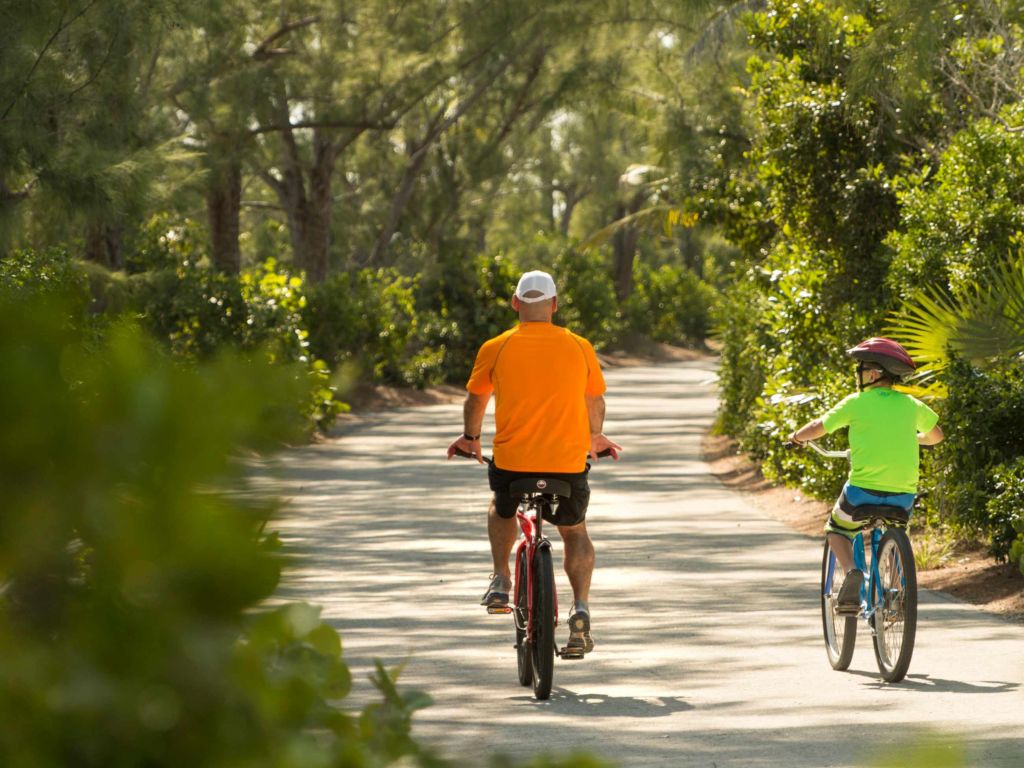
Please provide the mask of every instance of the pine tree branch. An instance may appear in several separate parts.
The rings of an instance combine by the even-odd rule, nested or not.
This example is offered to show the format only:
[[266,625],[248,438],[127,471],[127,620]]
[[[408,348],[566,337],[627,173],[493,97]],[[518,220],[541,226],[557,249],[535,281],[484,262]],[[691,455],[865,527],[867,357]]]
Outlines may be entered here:
[[62,13],[56,29],[41,49],[28,73],[22,86],[0,116],[0,120],[5,119],[19,99],[24,95],[27,90],[36,70],[47,52],[59,36],[84,15],[96,4],[97,0],[91,0],[87,5],[64,24],[64,14]]
[[320,20],[319,16],[311,16],[292,22],[286,24],[266,38],[257,46],[252,55],[253,59],[259,61],[265,60],[277,56],[290,54],[292,52],[286,49],[273,49],[269,47],[277,40],[293,31],[316,23]]

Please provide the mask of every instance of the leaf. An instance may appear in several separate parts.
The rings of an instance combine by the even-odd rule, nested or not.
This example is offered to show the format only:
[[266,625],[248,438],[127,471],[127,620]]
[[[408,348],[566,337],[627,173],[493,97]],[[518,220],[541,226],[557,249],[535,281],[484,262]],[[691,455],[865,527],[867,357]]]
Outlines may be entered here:
[[1024,353],[1024,260],[1018,259],[990,272],[981,283],[974,283],[960,300],[956,301],[941,289],[933,288],[916,295],[891,317],[885,332],[902,343],[913,358],[928,365],[909,383],[919,391],[931,396],[945,396],[945,390],[935,381],[948,365],[952,355],[957,355],[980,367],[985,367],[992,361]]

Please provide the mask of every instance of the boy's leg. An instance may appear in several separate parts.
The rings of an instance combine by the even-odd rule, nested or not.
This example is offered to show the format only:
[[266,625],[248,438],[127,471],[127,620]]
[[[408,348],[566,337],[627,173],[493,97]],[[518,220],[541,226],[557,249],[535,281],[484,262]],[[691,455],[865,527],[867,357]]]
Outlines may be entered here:
[[838,610],[841,614],[855,614],[859,612],[861,588],[864,580],[864,573],[856,566],[854,558],[853,540],[860,526],[852,521],[850,517],[842,508],[846,488],[837,501],[825,527],[828,543],[835,556],[844,576],[837,596]]
[[853,549],[852,541],[845,536],[834,533],[828,533],[827,539],[830,546],[842,568],[844,573],[847,573],[855,568]]

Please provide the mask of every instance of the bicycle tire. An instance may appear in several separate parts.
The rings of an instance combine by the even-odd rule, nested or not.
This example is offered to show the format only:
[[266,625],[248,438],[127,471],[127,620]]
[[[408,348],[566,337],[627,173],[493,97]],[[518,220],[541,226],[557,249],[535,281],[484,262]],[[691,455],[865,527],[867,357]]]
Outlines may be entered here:
[[885,531],[879,543],[877,553],[878,560],[877,567],[873,565],[870,592],[872,601],[881,603],[872,616],[875,655],[879,670],[884,680],[891,683],[899,682],[906,676],[912,658],[916,633],[918,596],[915,564],[911,544],[905,531],[897,527]]
[[[826,539],[823,553],[821,577],[821,607],[823,632],[828,659],[832,668],[839,671],[848,669],[854,652],[857,630],[857,617],[841,615],[836,612],[837,596],[845,576]],[[833,571],[831,589],[826,593],[826,586],[831,563]]]
[[528,687],[532,685],[533,678],[532,647],[526,631],[529,617],[528,594],[527,550],[524,546],[517,555],[516,579],[517,579],[514,606],[514,618],[516,638],[517,664],[518,679],[521,685]]
[[533,675],[533,691],[536,699],[543,700],[549,697],[552,685],[555,650],[555,586],[551,552],[549,546],[539,546],[534,555],[534,589],[532,625],[533,636],[531,640]]

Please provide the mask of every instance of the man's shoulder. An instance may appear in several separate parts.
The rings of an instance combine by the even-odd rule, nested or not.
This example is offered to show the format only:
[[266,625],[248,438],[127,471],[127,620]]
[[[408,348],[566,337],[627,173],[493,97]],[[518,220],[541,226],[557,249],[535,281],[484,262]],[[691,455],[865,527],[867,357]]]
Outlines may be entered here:
[[581,335],[567,328],[561,327],[559,328],[565,333],[567,337],[572,339],[576,343],[586,347],[592,347],[592,346],[588,339]]
[[515,334],[518,329],[518,325],[513,327],[489,339],[482,344],[482,348],[492,347],[500,345],[510,337]]

